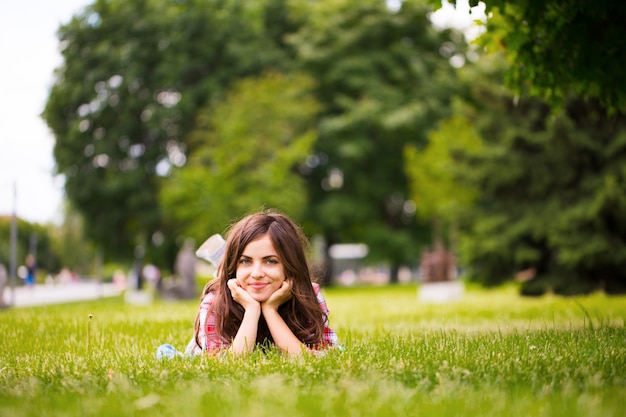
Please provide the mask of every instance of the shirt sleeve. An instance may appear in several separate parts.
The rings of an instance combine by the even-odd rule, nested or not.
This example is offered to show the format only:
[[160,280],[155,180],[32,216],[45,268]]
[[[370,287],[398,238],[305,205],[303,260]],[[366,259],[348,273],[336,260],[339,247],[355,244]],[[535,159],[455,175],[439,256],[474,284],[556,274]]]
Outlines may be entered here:
[[203,351],[215,352],[223,348],[229,347],[229,344],[222,340],[216,331],[215,326],[215,318],[214,314],[208,314],[211,306],[212,306],[215,296],[213,292],[209,292],[203,299],[200,305],[199,315],[200,321],[198,339]]
[[319,284],[313,282],[313,287],[318,301],[324,315],[324,333],[323,337],[324,341],[324,347],[336,346],[338,343],[338,337],[336,333],[329,326],[329,310],[326,302],[320,290]]

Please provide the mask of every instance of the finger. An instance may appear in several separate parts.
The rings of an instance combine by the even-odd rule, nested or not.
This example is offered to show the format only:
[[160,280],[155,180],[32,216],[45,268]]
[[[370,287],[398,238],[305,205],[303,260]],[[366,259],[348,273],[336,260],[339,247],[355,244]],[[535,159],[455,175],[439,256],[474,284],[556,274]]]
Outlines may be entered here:
[[285,280],[278,291],[281,296],[285,301],[291,298],[292,294],[291,291],[292,287],[292,283],[291,280]]

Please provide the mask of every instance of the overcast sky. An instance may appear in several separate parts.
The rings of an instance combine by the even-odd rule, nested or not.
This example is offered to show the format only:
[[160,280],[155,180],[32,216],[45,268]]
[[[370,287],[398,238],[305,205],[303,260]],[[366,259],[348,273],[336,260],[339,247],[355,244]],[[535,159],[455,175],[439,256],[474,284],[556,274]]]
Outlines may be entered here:
[[[90,3],[86,0],[22,0],[4,2],[0,16],[0,108],[0,215],[11,214],[15,208],[19,217],[29,221],[43,223],[60,219],[62,195],[62,182],[52,176],[54,164],[52,154],[53,138],[40,116],[53,78],[53,69],[60,64],[61,58],[57,51],[56,31],[61,23],[67,23],[75,13]],[[18,197],[14,201],[14,188]]]
[[[61,64],[56,33],[60,24],[66,23],[92,1],[84,0],[20,0],[4,2],[0,16],[0,122],[0,215],[10,215],[15,208],[18,216],[28,221],[42,223],[53,222],[60,223],[62,216],[63,178],[53,176],[54,164],[52,153],[54,139],[40,116],[53,80],[53,70]],[[453,13],[449,7],[432,20],[437,24],[443,26],[467,27],[475,16],[470,16],[465,8]],[[389,0],[390,5],[399,1]]]

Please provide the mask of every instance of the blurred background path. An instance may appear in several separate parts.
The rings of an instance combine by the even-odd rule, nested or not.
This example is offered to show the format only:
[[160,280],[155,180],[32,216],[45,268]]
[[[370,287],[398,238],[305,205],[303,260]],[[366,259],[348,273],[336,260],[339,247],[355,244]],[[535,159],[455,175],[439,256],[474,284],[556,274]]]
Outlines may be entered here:
[[[87,282],[71,282],[73,283],[50,285],[36,285],[33,287],[20,286],[15,288],[14,307],[23,307],[73,302],[98,299],[100,298],[117,296],[122,292],[111,283]],[[11,302],[12,297],[10,288],[6,288],[4,295],[5,302]]]

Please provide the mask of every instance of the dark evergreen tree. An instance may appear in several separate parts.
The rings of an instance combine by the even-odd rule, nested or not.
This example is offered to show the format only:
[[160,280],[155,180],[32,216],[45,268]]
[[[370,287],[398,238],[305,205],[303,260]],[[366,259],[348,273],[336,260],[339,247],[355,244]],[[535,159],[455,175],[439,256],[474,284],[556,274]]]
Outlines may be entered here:
[[[527,294],[542,293],[549,289],[561,294],[579,294],[602,288],[610,293],[626,291],[626,158],[626,116],[608,112],[598,101],[569,98],[562,110],[556,111],[538,99],[516,99],[492,84],[479,81],[473,84],[473,105],[465,110],[484,141],[484,146],[475,152],[467,152],[459,178],[480,191],[479,202],[466,220],[462,245],[465,259],[473,277],[485,283],[492,284],[511,278],[516,271],[532,269],[537,276],[524,284],[523,292]],[[481,75],[494,78],[493,72]]]

